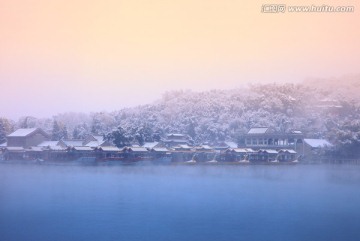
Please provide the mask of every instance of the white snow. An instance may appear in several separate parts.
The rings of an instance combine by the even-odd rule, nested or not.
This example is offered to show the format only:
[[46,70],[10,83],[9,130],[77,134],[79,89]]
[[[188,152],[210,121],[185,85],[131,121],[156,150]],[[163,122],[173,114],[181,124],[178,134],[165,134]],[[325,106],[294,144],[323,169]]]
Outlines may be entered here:
[[315,148],[328,147],[326,146],[330,147],[333,145],[326,140],[324,139],[304,139],[304,142],[310,146],[314,148]]
[[263,134],[267,132],[269,128],[265,127],[259,127],[255,128],[251,128],[248,132],[248,134]]
[[44,147],[57,146],[59,145],[59,141],[44,141],[36,146],[40,147]]
[[9,137],[23,137],[27,136],[37,130],[37,128],[26,128],[24,129],[18,129],[12,133],[7,136]]

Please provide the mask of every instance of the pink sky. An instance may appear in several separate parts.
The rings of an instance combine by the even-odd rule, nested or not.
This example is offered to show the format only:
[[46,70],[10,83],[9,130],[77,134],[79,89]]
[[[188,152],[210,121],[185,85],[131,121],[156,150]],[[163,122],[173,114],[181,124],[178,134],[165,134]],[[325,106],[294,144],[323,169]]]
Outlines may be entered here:
[[66,111],[108,111],[149,102],[159,98],[165,90],[182,89],[205,90],[215,88],[235,88],[252,82],[280,82],[299,81],[311,77],[329,77],[360,73],[360,4],[356,1],[286,1],[286,5],[326,4],[336,6],[340,4],[356,6],[354,13],[289,13],[269,14],[261,13],[261,6],[269,1],[203,0],[129,0],[125,1],[113,0],[92,1],[88,0],[39,0],[35,1],[25,0],[0,0],[0,64],[1,104],[0,115],[15,118],[26,115],[42,117]]

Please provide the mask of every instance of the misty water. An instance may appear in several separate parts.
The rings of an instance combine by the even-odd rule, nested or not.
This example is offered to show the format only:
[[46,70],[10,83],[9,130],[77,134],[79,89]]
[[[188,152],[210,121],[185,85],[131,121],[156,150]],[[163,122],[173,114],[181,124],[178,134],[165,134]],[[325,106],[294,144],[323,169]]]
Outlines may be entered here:
[[0,240],[9,241],[34,240],[38,241],[75,240],[157,240],[194,240],[198,241],[203,240],[275,240],[280,241],[303,240],[360,240],[360,166],[332,165],[260,166],[87,166],[55,166],[2,164],[0,168]]

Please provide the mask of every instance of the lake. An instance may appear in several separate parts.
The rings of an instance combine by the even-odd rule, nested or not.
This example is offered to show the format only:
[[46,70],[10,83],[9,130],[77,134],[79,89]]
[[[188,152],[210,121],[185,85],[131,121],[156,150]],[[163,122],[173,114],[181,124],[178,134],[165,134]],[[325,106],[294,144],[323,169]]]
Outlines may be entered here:
[[117,240],[176,241],[185,240],[204,241],[214,240],[219,241],[246,240],[283,241],[360,240],[360,166],[340,165],[290,165],[268,166],[262,165],[240,166],[233,165],[215,166],[171,166],[66,166],[1,164],[0,169],[0,240],[5,241],[21,240],[50,241],[94,240],[98,241]]

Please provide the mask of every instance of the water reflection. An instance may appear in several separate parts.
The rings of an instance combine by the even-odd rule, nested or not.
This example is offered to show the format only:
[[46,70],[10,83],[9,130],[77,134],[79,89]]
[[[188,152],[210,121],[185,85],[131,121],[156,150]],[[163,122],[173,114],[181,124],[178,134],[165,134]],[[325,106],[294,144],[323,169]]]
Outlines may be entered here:
[[0,165],[0,232],[3,240],[241,240],[284,240],[358,240],[360,236],[358,230],[360,225],[358,204],[360,200],[359,179],[360,167],[356,166],[168,166],[129,166],[103,167],[89,166],[85,167],[73,166],[42,166]]

